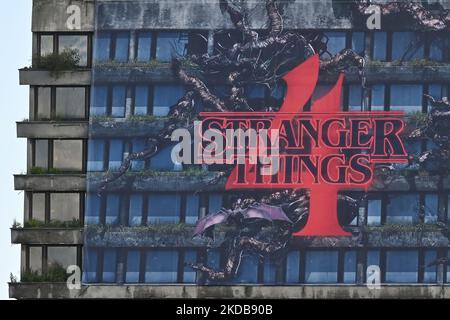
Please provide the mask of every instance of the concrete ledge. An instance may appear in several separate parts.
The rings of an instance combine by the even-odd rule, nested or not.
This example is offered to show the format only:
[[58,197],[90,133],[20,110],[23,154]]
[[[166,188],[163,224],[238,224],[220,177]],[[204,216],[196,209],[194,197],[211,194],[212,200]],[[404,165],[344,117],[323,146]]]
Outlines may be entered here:
[[108,121],[100,121],[91,123],[89,127],[89,136],[92,138],[105,138],[112,137],[110,138],[125,137],[147,137],[151,136],[156,135],[163,129],[167,121],[165,118],[160,119],[156,118],[146,121],[118,121],[114,120]]
[[19,72],[20,85],[39,85],[43,86],[46,85],[50,86],[67,85],[91,85],[91,71],[87,69],[83,69],[70,71],[64,71],[56,76],[45,70],[21,69]]
[[51,175],[44,174],[42,175],[14,175],[14,186],[15,190],[36,191],[86,191],[86,179],[84,174],[55,174]]
[[17,299],[94,299],[98,298],[125,299],[165,298],[172,299],[225,298],[232,299],[355,299],[450,299],[450,285],[425,285],[421,284],[387,285],[382,285],[380,289],[369,289],[365,286],[359,285],[323,285],[261,286],[257,285],[243,286],[208,286],[186,285],[105,285],[101,284],[89,285],[83,285],[80,290],[69,290],[65,283],[9,283],[9,297]]
[[71,245],[75,245],[82,244],[83,240],[82,233],[82,228],[72,229],[46,228],[22,228],[20,229],[11,229],[11,243],[16,244],[38,244]]
[[67,122],[41,121],[31,121],[29,122],[17,122],[17,137],[20,138],[88,138],[88,121],[71,121]]

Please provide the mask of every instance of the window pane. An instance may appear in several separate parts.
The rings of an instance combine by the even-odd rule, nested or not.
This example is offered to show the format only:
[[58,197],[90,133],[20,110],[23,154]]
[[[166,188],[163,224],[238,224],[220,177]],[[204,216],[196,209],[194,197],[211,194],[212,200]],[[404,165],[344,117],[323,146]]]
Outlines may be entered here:
[[367,224],[368,225],[380,225],[381,223],[381,209],[382,201],[378,199],[374,199],[372,200],[368,200]]
[[258,269],[258,265],[259,259],[257,256],[253,255],[243,255],[241,261],[239,269],[236,278],[231,282],[236,283],[256,283],[257,281]]
[[[132,142],[132,151],[133,153],[137,152],[141,152],[145,150],[145,140],[143,139],[134,139]],[[131,169],[134,171],[141,171],[145,169],[145,161],[143,160],[133,160]]]
[[51,118],[51,88],[47,87],[36,87],[37,93],[38,91],[37,104],[37,120],[47,120]]
[[53,40],[53,36],[51,35],[42,35],[40,38],[41,43],[40,44],[40,56],[45,56],[53,53],[54,51]]
[[157,38],[156,59],[160,61],[170,61],[174,57],[178,57],[183,56],[187,54],[188,34],[183,32],[159,32]]
[[137,115],[147,115],[148,111],[149,91],[149,90],[148,86],[136,86],[135,93],[135,99],[134,114]]
[[266,87],[263,85],[248,85],[245,91],[246,95],[249,99],[261,98],[261,99],[265,97],[265,91]]
[[86,200],[86,205],[85,220],[86,224],[98,224],[100,219],[101,199],[97,194],[91,193],[87,195]]
[[73,88],[56,88],[56,117],[63,119],[81,119],[85,117],[86,88]]
[[180,166],[173,163],[171,155],[174,145],[169,145],[169,146],[162,148],[155,156],[150,159],[150,169],[160,171],[173,171]]
[[126,269],[125,282],[128,283],[137,283],[139,282],[140,260],[140,252],[138,251],[129,251],[127,257],[127,265]]
[[264,263],[264,283],[273,284],[277,282],[276,278],[278,265],[276,260],[272,258],[265,258]]
[[374,111],[382,111],[384,110],[385,100],[385,86],[383,85],[374,85],[372,86],[371,95],[371,110]]
[[43,193],[33,193],[32,196],[32,206],[31,219],[36,220],[44,222],[45,220],[45,210],[46,212],[45,205],[45,194]]
[[422,97],[423,93],[422,89],[422,85],[391,85],[391,103],[390,110],[394,111],[417,112],[422,110]]
[[209,200],[208,213],[213,213],[217,212],[222,209],[223,197],[223,195],[221,194],[216,193],[212,193],[210,194],[209,195]]
[[112,116],[115,117],[125,117],[126,97],[126,87],[124,86],[115,86],[113,87],[112,96]]
[[95,39],[96,46],[95,47],[95,60],[98,62],[106,61],[110,60],[111,35],[110,33],[98,33]]
[[186,223],[189,224],[194,224],[197,222],[199,213],[199,195],[197,194],[188,194],[186,200]]
[[306,272],[305,279],[306,283],[336,283],[337,281],[338,252],[334,251],[308,251],[306,254]]
[[50,196],[50,219],[64,222],[68,221],[79,220],[80,216],[80,195],[77,193],[52,193]]
[[151,58],[151,53],[152,33],[150,32],[140,32],[138,36],[138,45],[137,56],[137,60],[141,62],[145,61],[149,61]]
[[113,249],[106,249],[104,252],[103,267],[102,280],[107,283],[111,283],[116,281],[116,264],[117,258],[116,251]]
[[153,115],[158,116],[167,116],[169,112],[171,106],[175,105],[178,101],[184,94],[184,90],[183,86],[175,85],[156,85],[154,88],[154,96],[153,111]]
[[31,246],[30,248],[29,246],[29,267],[30,271],[36,271],[41,274],[42,268],[42,247],[35,246]]
[[107,111],[107,106],[108,88],[105,86],[94,86],[93,89],[92,97],[91,116],[95,116],[106,115]]
[[405,61],[417,59],[422,59],[424,56],[424,47],[423,42],[418,34],[414,32],[394,32],[392,36],[392,60],[403,60]]
[[[428,94],[432,96],[434,99],[438,100],[442,99],[445,96],[444,89],[446,87],[440,84],[429,84],[429,90]],[[428,110],[430,110],[432,106],[432,104],[430,99],[426,99],[426,100],[428,103]]]
[[81,171],[83,167],[83,144],[81,140],[54,140],[53,147],[54,145],[53,160],[54,168],[62,170],[71,171]]
[[357,260],[357,256],[356,251],[349,251],[344,253],[344,269],[343,282],[346,283],[356,283],[356,274]]
[[186,283],[195,283],[196,281],[197,276],[197,272],[189,266],[186,264],[191,263],[197,263],[197,252],[194,250],[187,250],[184,255],[184,259],[185,265],[184,269],[183,282]]
[[362,89],[361,85],[350,85],[349,88],[349,111],[361,111],[362,109]]
[[431,60],[438,61],[443,61],[444,57],[445,47],[446,43],[446,39],[443,37],[433,36],[433,34],[429,34],[432,38],[430,42],[430,50],[429,57]]
[[365,47],[365,33],[363,32],[353,32],[352,35],[352,51],[353,49],[356,53],[364,55]]
[[300,255],[299,251],[292,251],[290,252],[289,252],[286,258],[286,282],[289,283],[298,283],[299,281],[299,271],[300,259]]
[[427,283],[435,283],[437,279],[436,277],[437,275],[436,271],[438,266],[434,265],[428,266],[433,263],[434,263],[437,258],[437,254],[436,250],[427,250],[425,251],[424,262],[424,282]]
[[87,66],[88,61],[87,47],[88,37],[83,35],[59,35],[59,53],[70,50],[75,50],[79,56],[80,59],[79,66]]
[[377,250],[369,250],[367,253],[367,266],[375,266],[379,267],[380,265],[380,252]]
[[124,155],[124,151],[123,142],[122,140],[110,140],[109,147],[109,169],[111,170],[115,170],[119,169],[122,163]]
[[116,61],[124,62],[128,61],[129,49],[129,33],[127,32],[119,32],[116,37],[115,58]]
[[420,195],[414,194],[389,194],[389,200],[387,206],[387,213],[386,222],[389,223],[399,224],[406,223],[414,223],[418,222],[419,196]]
[[151,251],[147,253],[146,265],[145,280],[146,283],[177,283],[178,257],[178,251],[162,250],[158,251]]
[[[327,50],[333,57],[335,55],[341,51],[346,48],[346,36],[345,32],[325,32],[325,35],[328,37]],[[326,58],[329,55],[325,55]]]
[[69,266],[73,265],[77,265],[77,247],[54,247],[50,246],[48,249],[48,264],[49,266],[53,265],[57,265],[62,266],[65,270]]
[[130,197],[129,218],[129,224],[130,226],[134,226],[141,225],[142,223],[143,201],[143,195],[141,194],[132,194]]
[[386,251],[386,282],[401,283],[416,283],[418,279],[417,277],[418,275],[417,268],[418,270],[418,255],[417,251]]
[[97,281],[97,262],[98,258],[97,255],[97,251],[92,249],[87,249],[84,251],[83,258],[83,276],[84,282],[91,283],[93,283]]
[[110,225],[118,224],[119,222],[120,201],[120,199],[119,195],[113,194],[109,194],[108,196],[107,194],[106,213],[106,221],[105,219],[106,224],[112,224]]
[[35,167],[48,168],[48,140],[35,140],[35,148],[34,161],[34,165]]
[[88,143],[88,171],[92,172],[99,171],[103,171],[104,169],[104,154],[105,144],[104,140],[90,139]]
[[149,196],[148,213],[148,219],[150,223],[179,223],[180,219],[180,196],[177,194],[172,194],[162,193],[160,194],[152,194]]
[[382,61],[386,60],[387,44],[387,36],[386,32],[374,32],[374,36],[373,41],[374,41],[373,48],[373,59]]
[[425,196],[425,201],[424,212],[425,216],[424,219],[425,223],[436,223],[438,219],[438,195],[436,194],[428,194],[426,195]]

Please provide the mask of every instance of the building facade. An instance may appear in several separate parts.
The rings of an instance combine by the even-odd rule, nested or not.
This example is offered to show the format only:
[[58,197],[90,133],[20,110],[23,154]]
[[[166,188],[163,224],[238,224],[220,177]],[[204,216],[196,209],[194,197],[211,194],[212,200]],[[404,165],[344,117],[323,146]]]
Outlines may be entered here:
[[[118,170],[127,154],[145,150],[146,137],[163,127],[170,109],[188,90],[172,74],[170,64],[172,57],[216,52],[226,40],[233,26],[227,14],[221,12],[218,1],[105,1],[33,0],[33,66],[20,70],[20,84],[30,86],[29,120],[17,123],[18,137],[28,140],[28,166],[26,174],[15,176],[15,189],[25,191],[24,226],[12,226],[12,242],[21,245],[21,281],[10,284],[10,297],[15,298],[194,298],[198,297],[249,298],[291,298],[410,297],[449,298],[450,270],[446,263],[435,263],[438,259],[450,258],[448,223],[450,216],[450,178],[429,163],[425,166],[409,168],[390,176],[388,182],[374,184],[359,209],[359,215],[346,227],[360,231],[360,238],[298,238],[289,243],[289,251],[281,259],[245,254],[236,279],[215,284],[190,267],[188,263],[201,263],[221,270],[227,258],[219,233],[212,241],[191,237],[192,229],[199,218],[228,205],[239,192],[224,192],[224,182],[202,188],[216,172],[211,168],[185,166],[171,162],[171,144],[149,160],[133,161],[129,171],[99,197],[97,190],[102,176]],[[346,111],[404,111],[409,115],[426,114],[431,106],[424,93],[439,99],[448,96],[450,87],[450,35],[448,31],[424,32],[407,25],[371,30],[355,23],[348,5],[337,0],[283,2],[285,29],[320,30],[328,37],[328,52],[333,55],[348,47],[367,57],[365,75],[369,91],[364,93],[358,71],[347,70],[341,107]],[[264,99],[284,96],[283,85],[272,90],[257,84],[248,86],[246,93],[249,97]],[[267,23],[263,3],[250,2],[252,28],[259,29]],[[408,154],[417,155],[430,148],[433,142],[425,139],[408,139],[406,143]],[[81,289],[68,289],[66,268],[77,265],[81,270]],[[329,89],[335,80],[332,75],[322,74],[313,101]],[[367,287],[370,266],[378,266],[381,285],[378,290]],[[216,84],[213,91],[219,96],[228,89],[224,84]],[[445,8],[450,9],[450,2],[439,1]],[[65,54],[76,50],[76,59]]]

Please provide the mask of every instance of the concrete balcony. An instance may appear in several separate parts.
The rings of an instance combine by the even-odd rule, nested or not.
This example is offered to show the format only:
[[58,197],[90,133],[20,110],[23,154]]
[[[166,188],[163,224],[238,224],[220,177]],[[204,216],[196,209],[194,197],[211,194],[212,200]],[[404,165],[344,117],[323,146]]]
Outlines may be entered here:
[[69,121],[65,122],[45,121],[30,121],[26,122],[17,122],[17,138],[43,138],[48,139],[57,138],[55,139],[73,138],[86,139],[88,136],[88,121]]
[[42,191],[79,191],[81,192],[86,191],[86,181],[85,174],[44,174],[40,175],[14,175],[14,186],[15,190],[33,191],[37,192]]
[[156,298],[163,299],[199,299],[203,298],[240,299],[261,299],[265,298],[278,299],[400,299],[450,299],[450,285],[425,285],[421,284],[381,285],[380,289],[375,290],[363,285],[299,285],[281,286],[245,285],[221,286],[173,285],[162,285],[158,284],[150,285],[108,285],[104,284],[82,285],[80,290],[68,290],[66,283],[9,283],[9,298],[22,299],[93,299],[97,298],[128,299]]
[[51,86],[78,85],[91,85],[91,73],[90,69],[83,69],[68,71],[63,71],[56,75],[52,75],[51,72],[45,70],[27,69],[19,69],[19,79],[21,85],[28,85]]
[[16,229],[11,229],[11,243],[16,244],[40,245],[44,244],[51,245],[77,245],[82,244],[83,240],[82,233],[82,228],[67,229],[53,228],[20,228]]

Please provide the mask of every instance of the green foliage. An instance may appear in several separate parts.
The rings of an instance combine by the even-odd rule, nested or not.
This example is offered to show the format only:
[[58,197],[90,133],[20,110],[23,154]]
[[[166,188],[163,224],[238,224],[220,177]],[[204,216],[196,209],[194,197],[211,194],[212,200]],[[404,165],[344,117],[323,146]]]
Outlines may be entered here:
[[21,279],[22,282],[66,282],[68,276],[65,269],[59,264],[56,263],[49,266],[45,272],[40,273],[37,271],[30,270],[23,273]]
[[411,232],[434,232],[441,231],[442,227],[436,224],[428,224],[422,223],[420,224],[407,224],[409,225],[401,224],[387,224],[380,226],[367,226],[363,229],[368,232],[379,232],[388,233]]
[[40,57],[36,58],[36,68],[41,69],[49,70],[51,75],[57,78],[60,76],[61,72],[69,70],[73,70],[77,68],[80,61],[79,51],[75,49],[70,50],[65,50],[60,53],[53,53]]
[[101,68],[139,68],[154,69],[166,67],[167,69],[170,65],[170,63],[166,62],[157,61],[156,59],[153,59],[149,61],[138,61],[136,60],[123,62],[112,60],[96,63],[96,67]]
[[10,283],[17,283],[18,281],[17,275],[16,277],[14,274],[10,273]]
[[143,226],[117,226],[105,225],[107,226],[99,225],[90,225],[86,226],[86,231],[89,233],[117,232],[121,232],[125,233],[129,232],[136,233],[154,233],[158,234],[181,235],[189,234],[193,231],[193,226],[182,223],[156,223]]
[[77,174],[81,172],[69,171],[63,171],[59,169],[53,168],[48,168],[36,167],[32,167],[30,170],[30,174],[40,175],[47,174],[63,174],[61,173],[68,174],[72,173]]
[[24,225],[25,228],[79,228],[83,227],[83,225],[79,219],[74,219],[71,221],[65,221],[53,220],[47,223],[38,220],[32,219],[25,222]]
[[371,60],[368,62],[368,66],[379,67],[401,66],[419,67],[436,66],[440,66],[447,65],[447,64],[442,62],[425,59],[416,59],[407,61],[394,60],[389,62],[385,61],[375,60]]

